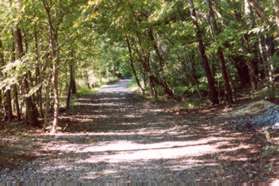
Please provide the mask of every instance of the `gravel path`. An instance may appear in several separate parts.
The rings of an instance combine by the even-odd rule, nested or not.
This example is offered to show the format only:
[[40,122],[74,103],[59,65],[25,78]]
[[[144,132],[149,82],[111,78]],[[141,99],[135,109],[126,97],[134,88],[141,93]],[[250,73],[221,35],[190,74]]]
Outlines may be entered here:
[[[151,103],[129,91],[128,86],[129,80],[122,80],[116,83],[102,87],[97,94],[80,97],[72,112],[64,115],[61,119],[62,132],[52,136],[45,134],[40,134],[29,137],[18,138],[21,144],[26,142],[31,144],[31,149],[24,146],[22,150],[28,153],[36,154],[37,158],[15,169],[4,168],[0,170],[0,182],[21,183],[25,185],[70,185],[92,184],[109,185],[178,185],[199,182],[203,183],[232,182],[236,183],[253,180],[267,181],[273,177],[266,173],[264,165],[257,159],[259,145],[251,142],[252,134],[244,134],[234,131],[225,127],[226,123],[215,113],[210,112],[183,114],[167,111],[171,105]],[[264,172],[259,172],[259,168]]]

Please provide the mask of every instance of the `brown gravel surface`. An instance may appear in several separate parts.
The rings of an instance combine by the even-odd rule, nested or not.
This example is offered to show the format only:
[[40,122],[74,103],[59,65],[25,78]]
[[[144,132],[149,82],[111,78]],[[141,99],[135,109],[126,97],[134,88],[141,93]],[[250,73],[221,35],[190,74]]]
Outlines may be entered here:
[[[122,80],[117,83],[105,86],[97,94],[80,97],[72,111],[61,116],[60,121],[61,131],[54,135],[49,135],[36,130],[11,133],[16,137],[6,134],[2,134],[0,155],[0,182],[13,181],[28,183],[36,182],[47,183],[45,182],[62,183],[86,182],[103,184],[118,183],[122,184],[137,183],[165,184],[174,185],[184,183],[232,183],[255,182],[271,182],[279,176],[278,171],[277,151],[273,145],[267,144],[262,133],[255,131],[238,131],[231,126],[228,118],[223,118],[222,113],[227,111],[221,108],[210,108],[199,110],[183,110],[174,103],[155,103],[145,100],[127,89],[129,80]],[[10,157],[16,160],[11,162]]]

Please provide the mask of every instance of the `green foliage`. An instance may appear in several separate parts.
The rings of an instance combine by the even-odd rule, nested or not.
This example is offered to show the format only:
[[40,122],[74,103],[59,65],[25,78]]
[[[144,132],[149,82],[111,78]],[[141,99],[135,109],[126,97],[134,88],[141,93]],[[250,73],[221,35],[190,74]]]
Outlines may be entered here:
[[78,94],[77,95],[78,97],[86,95],[89,95],[95,93],[97,90],[97,88],[91,89],[93,88],[89,88],[85,86],[81,86],[80,88],[79,86]]

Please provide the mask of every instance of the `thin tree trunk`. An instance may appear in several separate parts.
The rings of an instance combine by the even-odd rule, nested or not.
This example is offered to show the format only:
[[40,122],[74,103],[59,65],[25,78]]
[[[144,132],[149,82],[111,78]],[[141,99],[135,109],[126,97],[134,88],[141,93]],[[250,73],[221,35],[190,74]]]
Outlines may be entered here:
[[126,37],[126,41],[129,53],[130,60],[128,61],[130,61],[130,65],[135,78],[136,82],[138,86],[141,90],[144,95],[144,89],[141,85],[140,81],[138,77],[137,72],[134,65],[134,60],[132,52],[132,50],[129,39],[130,38]]
[[[72,58],[69,64],[69,84],[67,98],[66,104],[66,108],[67,110],[70,109],[71,105],[71,101],[72,95],[75,95],[76,93],[76,85],[74,71],[74,66],[73,62],[74,62]],[[71,56],[73,57],[73,55]]]
[[153,47],[155,51],[157,56],[158,56],[160,65],[159,71],[161,75],[162,76],[155,77],[155,75],[151,76],[153,77],[153,81],[159,85],[164,89],[165,94],[171,98],[175,98],[174,92],[173,91],[168,84],[166,78],[164,76],[164,68],[165,62],[163,57],[157,44],[157,42],[154,36],[153,29],[151,28],[150,27],[148,33],[151,40],[153,44]]
[[158,57],[160,66],[160,71],[163,72],[165,63],[164,60],[164,59],[157,44],[157,42],[154,36],[154,33],[152,28],[149,28],[149,29],[148,33],[153,45],[153,47]]
[[59,95],[58,72],[58,66],[57,51],[57,47],[56,40],[57,42],[57,37],[54,37],[51,33],[51,44],[53,61],[52,70],[52,81],[53,85],[54,103],[54,109],[53,122],[52,127],[50,132],[55,134],[58,123],[59,111]]
[[57,128],[59,115],[59,84],[58,80],[59,76],[59,69],[58,71],[59,65],[58,45],[58,31],[54,24],[52,19],[53,19],[51,12],[51,8],[47,1],[48,0],[44,0],[43,3],[47,16],[49,32],[49,46],[51,51],[52,71],[53,100],[54,103],[53,108],[54,109],[52,126],[50,132],[51,133],[55,133]]
[[76,78],[76,74],[74,60],[75,60],[74,55],[74,49],[71,49],[71,55],[70,70],[70,80],[72,85],[71,87],[71,91],[73,95],[76,95],[77,93]]
[[[44,128],[47,128],[49,123],[48,124],[49,118],[48,120],[49,115],[50,101],[50,95],[49,97],[50,93],[49,84],[47,83],[47,85],[45,87],[45,93],[44,108],[44,115],[43,113],[44,119]],[[52,80],[51,79],[49,76],[48,78],[50,81],[47,82],[49,82]]]
[[15,84],[13,87],[13,91],[14,103],[16,111],[16,117],[19,122],[21,119],[21,112],[19,104],[18,93],[18,88]]
[[[18,94],[18,87],[17,85],[13,85],[12,88],[14,101],[14,105],[15,107],[17,120],[20,121],[21,119],[21,112],[19,103]],[[15,43],[13,40],[12,45],[12,49],[11,53],[12,53],[11,57],[11,61],[14,62],[16,58],[16,54],[14,53],[16,53],[15,49],[16,51],[15,47]],[[13,30],[12,33],[13,34],[14,34]]]
[[73,87],[71,80],[70,80],[67,94],[66,106],[66,110],[69,110],[71,108],[71,104],[72,92],[72,85]]
[[[37,27],[35,27],[34,30],[34,40],[35,44],[36,60],[36,67],[35,71],[36,77],[36,85],[42,83],[41,73],[40,66],[40,57],[39,41]],[[38,104],[41,117],[43,117],[43,107],[42,90],[42,86],[43,86],[42,84],[37,92],[36,96],[37,104]]]

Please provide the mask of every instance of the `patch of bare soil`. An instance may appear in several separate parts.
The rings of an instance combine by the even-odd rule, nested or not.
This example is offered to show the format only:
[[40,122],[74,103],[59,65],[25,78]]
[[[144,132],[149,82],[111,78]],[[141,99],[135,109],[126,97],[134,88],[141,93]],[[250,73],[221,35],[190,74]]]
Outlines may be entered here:
[[[54,136],[38,132],[31,135],[19,136],[14,140],[26,154],[35,154],[37,159],[13,169],[4,170],[0,171],[0,181],[11,180],[27,180],[62,181],[68,182],[77,181],[102,184],[111,183],[175,184],[201,182],[236,183],[245,182],[272,181],[279,176],[277,149],[270,143],[266,141],[266,136],[262,132],[248,130],[240,131],[232,127],[230,117],[223,116],[227,109],[209,107],[205,109],[191,110],[185,110],[174,107],[174,104],[166,103],[157,104],[146,101],[139,96],[134,94],[127,89],[128,81],[124,80],[117,83],[109,85],[101,89],[97,94],[80,97],[72,111],[61,116],[60,121],[61,131]],[[10,147],[17,146],[12,143]]]
[[34,150],[35,149],[37,149],[38,144],[31,142],[33,141],[32,136],[43,132],[39,129],[35,129],[30,127],[26,125],[21,122],[14,122],[10,123],[2,123],[0,126],[0,134],[1,138],[0,143],[0,169],[8,168],[10,169],[14,169],[19,167],[22,166],[28,162],[35,160],[37,156]]

